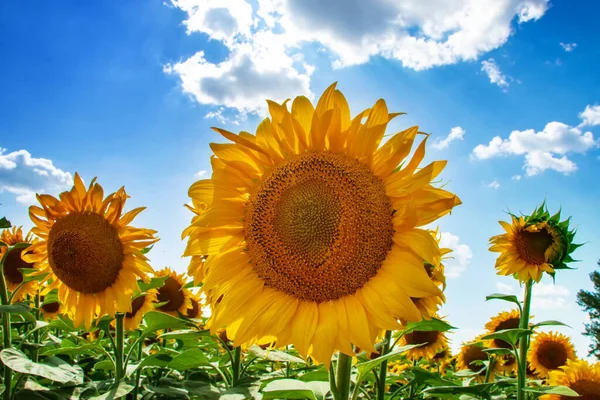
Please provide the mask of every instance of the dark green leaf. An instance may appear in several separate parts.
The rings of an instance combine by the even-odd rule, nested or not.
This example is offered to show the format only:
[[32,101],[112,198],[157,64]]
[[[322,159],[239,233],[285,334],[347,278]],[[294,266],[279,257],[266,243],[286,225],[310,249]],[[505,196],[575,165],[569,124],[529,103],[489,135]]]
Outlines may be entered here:
[[7,220],[6,217],[2,217],[1,219],[0,217],[0,229],[6,229],[11,227],[11,225],[10,221]]
[[496,299],[514,303],[521,307],[521,305],[518,299],[515,295],[504,294],[500,293],[497,293],[486,296],[486,301],[492,300]]
[[540,386],[538,387],[528,387],[524,388],[524,391],[532,393],[550,395],[550,394],[563,396],[576,397],[580,396],[576,392],[569,388],[565,386]]
[[502,340],[512,345],[516,345],[517,341],[524,336],[530,335],[533,331],[526,329],[514,328],[516,329],[511,329],[501,330],[481,337],[482,340],[490,340],[497,339]]
[[164,349],[156,353],[143,358],[141,362],[136,364],[130,363],[127,367],[127,375],[131,375],[139,369],[146,367],[166,367],[173,359],[178,353],[172,350]]
[[457,329],[444,321],[437,319],[433,318],[429,320],[424,319],[418,322],[412,322],[408,323],[406,329],[402,331],[403,334],[407,334],[416,331],[436,331],[443,332],[447,331],[451,329]]
[[143,316],[147,326],[142,335],[145,336],[156,331],[166,329],[182,329],[190,325],[189,323],[179,318],[161,312],[155,311],[151,311],[147,313]]
[[531,327],[533,328],[541,326],[565,326],[570,328],[570,326],[559,321],[551,320],[547,320],[535,324]]
[[302,399],[317,400],[315,394],[308,383],[299,380],[291,379],[280,379],[269,382],[262,390],[264,400],[271,399]]
[[108,359],[107,360],[103,360],[96,363],[93,368],[96,370],[109,371],[113,371],[115,370],[115,366],[112,360]]
[[147,290],[151,289],[156,289],[163,286],[165,281],[169,278],[169,274],[168,276],[155,277],[151,279],[149,283],[142,282],[138,282],[140,290],[143,292],[149,291]]
[[90,397],[89,400],[110,400],[119,399],[131,392],[135,387],[129,383],[121,382],[117,385],[113,386],[110,390],[103,394],[98,396]]
[[29,374],[43,377],[57,382],[66,383],[70,382],[79,384],[83,382],[83,370],[78,366],[72,366],[61,359],[56,357],[47,357],[43,363],[36,363],[32,361],[23,353],[15,349],[10,348],[0,351],[0,358],[4,364],[8,366],[15,371],[25,374]]
[[174,357],[172,361],[168,365],[168,367],[176,370],[183,371],[194,368],[204,365],[209,365],[209,362],[204,353],[201,349],[197,348],[192,348],[186,350],[180,354]]

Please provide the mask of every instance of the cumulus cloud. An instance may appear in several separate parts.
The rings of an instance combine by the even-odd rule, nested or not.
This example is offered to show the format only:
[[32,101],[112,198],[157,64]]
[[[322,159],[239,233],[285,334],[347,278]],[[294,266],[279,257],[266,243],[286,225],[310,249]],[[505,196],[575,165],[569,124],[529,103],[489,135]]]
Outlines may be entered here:
[[579,114],[579,118],[583,121],[582,122],[579,127],[588,126],[595,126],[600,125],[600,105],[587,105],[584,111]]
[[496,85],[502,88],[508,88],[509,84],[505,75],[501,71],[494,58],[490,58],[490,59],[482,61],[481,71],[485,72],[489,79],[491,83]]
[[574,50],[577,46],[577,44],[575,43],[566,43],[560,42],[560,46],[567,52],[570,52]]
[[201,178],[206,176],[207,172],[206,170],[202,170],[198,171],[195,175],[196,178]]
[[496,285],[496,287],[499,293],[506,294],[512,294],[514,293],[514,289],[513,286],[506,284],[502,282],[497,282]]
[[487,183],[487,187],[489,187],[496,190],[497,189],[500,187],[500,183],[496,180],[498,179],[494,179],[493,181],[488,184]]
[[511,179],[519,181],[520,179],[521,181],[522,176],[520,175],[515,175],[511,177]]
[[569,291],[566,287],[559,285],[544,283],[539,283],[533,286],[532,297],[532,309],[563,309],[568,308],[568,301]]
[[458,126],[452,128],[447,136],[443,139],[439,139],[433,143],[433,147],[439,150],[443,149],[448,147],[451,142],[457,140],[464,140],[464,134],[466,133],[462,127]]
[[26,150],[19,150],[11,152],[4,148],[0,148],[0,192],[5,192],[13,194],[18,202],[24,204],[30,204],[35,202],[35,192],[44,192],[57,193],[71,186],[73,183],[72,175],[54,166],[51,160],[43,158],[35,158]]
[[[567,154],[574,153],[582,154],[592,148],[597,147],[598,143],[591,132],[582,130],[578,127],[573,127],[563,123],[554,121],[547,124],[542,131],[536,132],[533,128],[521,131],[515,130],[506,139],[496,136],[486,145],[481,144],[475,147],[472,153],[474,159],[483,160],[502,156],[519,155],[524,156],[525,161],[523,166],[528,176],[536,175],[547,170],[552,170],[567,174],[577,170],[577,165],[567,157]],[[589,106],[579,115],[584,124],[594,125],[596,121],[596,111]],[[598,115],[600,119],[600,107]]]
[[164,71],[179,76],[184,91],[203,104],[231,107],[244,112],[264,112],[263,99],[283,100],[291,94],[311,95],[309,85],[314,66],[306,62],[305,52],[315,49],[324,49],[331,59],[332,65],[337,68],[366,63],[373,55],[399,60],[405,67],[418,70],[465,61],[475,60],[481,55],[502,46],[513,32],[511,24],[515,19],[519,24],[540,19],[548,8],[549,0],[407,0],[403,1],[377,0],[366,2],[359,0],[256,0],[171,0],[172,5],[184,11],[187,15],[184,21],[188,34],[201,33],[227,47],[229,53],[224,60],[217,61],[209,60],[201,50],[187,59],[166,65]]
[[441,232],[440,247],[453,249],[453,251],[449,256],[450,258],[444,261],[446,277],[451,278],[457,278],[464,272],[470,263],[472,258],[472,251],[469,246],[463,243],[460,243],[460,239],[458,236],[448,232]]

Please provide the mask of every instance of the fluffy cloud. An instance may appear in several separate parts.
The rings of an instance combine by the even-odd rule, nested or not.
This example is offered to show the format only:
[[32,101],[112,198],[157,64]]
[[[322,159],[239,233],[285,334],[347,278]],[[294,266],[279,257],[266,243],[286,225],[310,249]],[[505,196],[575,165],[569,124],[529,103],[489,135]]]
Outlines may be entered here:
[[498,179],[494,179],[493,181],[488,184],[487,183],[487,187],[489,187],[496,190],[497,189],[500,187],[500,183],[496,180]]
[[535,309],[552,309],[551,310],[568,308],[568,301],[569,291],[565,286],[543,283],[538,283],[533,286],[532,297],[532,308]]
[[448,232],[441,232],[440,247],[449,248],[454,251],[448,256],[452,257],[444,261],[446,277],[450,278],[457,278],[464,272],[470,263],[473,255],[469,246],[463,243],[460,243],[459,237]]
[[567,52],[570,52],[574,50],[577,46],[577,44],[575,43],[566,43],[560,42],[560,46]]
[[444,138],[433,143],[433,147],[439,150],[443,149],[448,147],[451,142],[457,140],[464,140],[464,134],[466,133],[462,127],[458,126],[452,128],[449,134]]
[[489,79],[491,83],[496,85],[502,88],[508,88],[509,84],[505,75],[501,71],[494,58],[490,58],[490,59],[482,61],[481,71],[485,72]]
[[540,19],[548,8],[549,0],[407,0],[403,1],[377,0],[366,2],[359,0],[258,0],[253,7],[249,0],[171,0],[171,4],[188,14],[184,22],[189,34],[198,32],[225,45],[230,52],[225,59],[217,62],[209,61],[202,51],[185,60],[165,66],[165,71],[180,77],[183,90],[202,104],[230,107],[245,112],[264,112],[264,98],[282,100],[291,94],[311,94],[309,89],[310,77],[314,67],[305,61],[304,52],[313,44],[330,54],[333,66],[338,68],[365,63],[374,55],[399,60],[405,67],[419,70],[476,59],[481,55],[502,46],[513,32],[511,24],[515,19],[519,24]]
[[514,293],[514,289],[513,286],[506,284],[502,282],[497,282],[496,285],[498,292],[504,294],[512,294]]
[[74,183],[71,174],[60,169],[54,166],[52,160],[41,158],[34,158],[27,150],[19,150],[8,153],[6,149],[0,147],[0,192],[7,192],[15,195],[17,201],[24,204],[32,204],[35,200],[35,193],[44,191],[54,193],[61,191],[69,187]]
[[[525,159],[524,168],[528,176],[536,175],[548,169],[557,171],[565,174],[569,174],[577,169],[577,165],[566,156],[570,153],[584,153],[588,150],[599,145],[590,131],[583,132],[579,127],[573,127],[560,122],[549,122],[542,131],[536,132],[533,128],[522,131],[515,130],[506,139],[496,136],[486,145],[481,144],[475,147],[472,154],[473,158],[483,160],[501,156],[518,155],[523,155]],[[579,116],[587,124],[595,124],[596,111],[588,106]],[[600,107],[597,114],[600,118]]]
[[591,105],[587,105],[584,111],[579,114],[579,118],[583,121],[582,122],[579,127],[586,126],[593,126],[600,125],[600,105],[596,105],[592,106]]

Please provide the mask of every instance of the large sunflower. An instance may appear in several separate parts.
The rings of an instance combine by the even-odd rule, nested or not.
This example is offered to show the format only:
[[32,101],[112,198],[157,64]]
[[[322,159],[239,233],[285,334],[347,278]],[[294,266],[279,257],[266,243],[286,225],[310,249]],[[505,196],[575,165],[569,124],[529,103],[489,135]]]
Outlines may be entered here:
[[[485,326],[489,334],[494,333],[502,330],[519,328],[520,318],[520,313],[518,309],[507,312],[502,312],[497,315],[490,320]],[[493,348],[497,348],[512,349],[511,345],[507,342],[503,340],[499,339],[491,339],[487,345],[488,347]]]
[[154,305],[157,301],[157,297],[158,291],[155,289],[149,289],[138,295],[132,300],[131,311],[125,313],[124,322],[124,329],[127,331],[131,331],[137,329],[146,313],[154,309]]
[[[591,364],[584,360],[580,360],[576,361],[568,360],[566,365],[557,370],[550,372],[549,386],[567,386],[579,394],[578,399],[585,400],[596,400],[600,398],[600,363]],[[574,399],[574,397],[561,396],[557,395],[547,395],[542,397],[545,400],[553,400]]]
[[527,359],[536,373],[545,378],[552,370],[556,370],[565,365],[569,360],[573,361],[577,359],[574,347],[569,338],[565,335],[555,332],[540,332],[535,335],[528,353]]
[[154,277],[161,277],[168,276],[163,285],[158,289],[157,300],[158,303],[166,303],[155,308],[159,311],[177,316],[180,313],[186,316],[188,309],[192,308],[191,294],[188,289],[184,288],[186,283],[184,274],[178,274],[167,267],[156,273]]
[[141,250],[157,241],[154,230],[135,228],[128,224],[145,208],[140,207],[123,214],[123,210],[127,196],[124,187],[104,198],[103,188],[93,179],[87,191],[79,174],[75,174],[74,187],[60,194],[60,199],[47,195],[36,195],[42,207],[31,206],[29,210],[30,217],[36,226],[31,231],[40,238],[26,250],[34,252],[23,256],[24,261],[34,263],[41,273],[47,273],[46,280],[51,282],[44,291],[58,288],[58,299],[77,327],[83,323],[88,329],[95,317],[130,311],[133,293],[138,289],[137,278],[147,279],[146,273],[153,272]]
[[516,216],[511,214],[512,224],[503,221],[499,222],[507,233],[490,238],[490,251],[501,253],[497,259],[495,266],[499,275],[512,275],[523,282],[533,279],[537,283],[541,278],[544,271],[554,276],[555,270],[568,268],[566,264],[573,261],[570,255],[579,245],[573,244],[574,231],[569,231],[569,219],[559,222],[560,212],[553,216],[550,216],[543,203],[531,216]]
[[[407,358],[414,360],[418,360],[422,358],[429,360],[433,360],[436,355],[444,349],[448,347],[448,340],[444,332],[436,331],[413,331],[403,335],[400,341],[402,345],[411,345],[422,344],[421,346],[408,350],[406,353]],[[438,318],[436,314],[432,317]]]
[[[20,301],[27,295],[34,295],[38,286],[36,281],[31,281],[23,285],[24,277],[19,269],[24,268],[32,268],[33,264],[27,262],[22,259],[22,248],[9,248],[20,243],[27,243],[31,244],[33,239],[31,232],[23,237],[22,227],[14,227],[11,229],[4,229],[0,235],[0,241],[6,245],[0,245],[0,261],[3,261],[3,267],[4,277],[9,291],[14,292],[13,296],[13,301]],[[29,246],[27,251],[31,251]]]
[[238,135],[216,128],[231,144],[212,144],[212,178],[194,183],[189,192],[194,204],[208,204],[183,234],[188,240],[185,256],[209,255],[198,274],[204,277],[203,291],[212,291],[212,330],[228,325],[237,345],[266,336],[276,336],[278,346],[293,344],[300,353],[327,363],[336,349],[352,356],[351,343],[370,351],[380,330],[400,328],[398,321],[419,321],[423,315],[410,299],[439,295],[441,291],[428,276],[423,266],[423,260],[436,265],[440,257],[438,245],[429,232],[416,227],[435,221],[461,202],[455,195],[429,184],[445,167],[446,161],[435,162],[417,171],[425,152],[425,140],[420,144],[411,159],[405,162],[418,131],[415,126],[393,136],[380,147],[388,122],[397,115],[389,113],[383,99],[351,120],[345,97],[332,85],[323,93],[315,109],[306,97],[296,97],[288,111],[287,101],[281,104],[268,101],[271,117],[262,121],[254,135],[243,131]]

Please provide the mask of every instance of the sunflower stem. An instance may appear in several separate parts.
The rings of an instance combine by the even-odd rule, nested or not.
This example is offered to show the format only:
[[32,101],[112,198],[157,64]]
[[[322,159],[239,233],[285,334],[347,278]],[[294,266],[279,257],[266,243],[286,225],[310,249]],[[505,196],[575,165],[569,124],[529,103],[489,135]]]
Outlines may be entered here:
[[334,400],[338,400],[337,384],[336,383],[335,370],[334,366],[333,361],[333,359],[329,369],[329,378],[330,390],[333,396]]
[[352,362],[352,357],[340,352],[338,358],[336,376],[337,396],[336,400],[348,400],[350,393],[351,372]]
[[[524,389],[526,385],[526,374],[527,354],[529,342],[529,335],[524,335],[519,340],[519,367],[517,393],[517,400],[526,400],[527,395]],[[529,325],[530,310],[531,302],[533,281],[530,279],[525,284],[525,289],[524,298],[519,327],[522,329],[528,329]]]
[[235,348],[234,353],[232,367],[232,386],[233,386],[237,383],[240,378],[241,366],[241,346],[240,348],[239,346]]
[[[379,385],[378,386],[377,396],[377,400],[383,400],[385,396],[386,381],[387,369],[387,360],[384,360],[380,365],[378,380]],[[381,355],[384,356],[390,351],[391,347],[392,331],[387,330],[385,334],[385,340]]]
[[[37,321],[41,320],[40,317],[40,297],[39,290],[37,290],[35,296],[35,316]],[[39,344],[40,340],[40,331],[38,328],[34,333],[34,342],[35,344]],[[38,362],[39,355],[39,351],[37,347],[33,349],[33,360],[34,362]]]
[[124,376],[123,364],[124,344],[124,318],[125,314],[121,313],[115,313],[116,324],[116,328],[115,337],[116,341],[114,349],[115,351],[115,358],[116,380],[118,383],[122,380]]
[[[12,347],[11,334],[11,324],[10,313],[2,313],[3,349],[8,349]],[[7,290],[7,286],[4,273],[4,265],[1,259],[0,261],[0,301],[2,305],[9,305],[10,303]],[[4,394],[4,399],[9,400],[12,398],[12,370],[4,363],[4,372],[3,383],[5,387]]]

